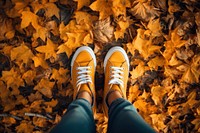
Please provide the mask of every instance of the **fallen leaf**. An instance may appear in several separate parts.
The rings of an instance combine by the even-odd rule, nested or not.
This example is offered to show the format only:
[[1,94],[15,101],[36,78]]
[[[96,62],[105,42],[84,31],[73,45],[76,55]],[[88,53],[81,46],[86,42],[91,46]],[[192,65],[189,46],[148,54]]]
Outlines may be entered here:
[[135,79],[143,75],[145,71],[147,71],[149,68],[142,63],[138,64],[138,66],[134,69],[131,71],[130,70],[131,78],[131,79]]
[[114,0],[112,4],[112,10],[115,17],[117,17],[121,15],[121,16],[125,16],[126,18],[126,10],[127,12],[126,8],[130,8],[131,6],[131,2],[128,0]]
[[151,6],[150,1],[146,0],[135,0],[133,3],[133,5],[131,9],[131,13],[134,14],[132,15],[139,19],[146,20],[144,21],[149,21],[151,17],[152,18],[156,16],[158,16],[159,12],[158,12]]
[[22,14],[21,19],[22,19],[21,26],[22,29],[28,27],[31,23],[32,25],[35,29],[37,29],[41,26],[38,25],[38,16],[33,13],[29,11],[24,11],[20,14]]
[[55,83],[53,82],[48,81],[50,80],[45,79],[41,79],[39,83],[34,87],[34,90],[38,90],[40,92],[45,96],[49,98],[53,97],[52,96],[52,90]]
[[77,10],[79,10],[83,7],[85,6],[89,6],[90,2],[90,0],[73,0],[76,1],[78,3],[77,8]]
[[121,20],[117,22],[118,25],[115,32],[114,33],[116,41],[117,40],[120,38],[124,38],[124,35],[126,30],[129,26],[131,23],[131,21],[127,18],[125,21]]
[[94,28],[93,30],[95,39],[103,43],[110,42],[108,41],[112,40],[114,33],[114,28],[111,24],[111,21],[109,17],[107,19],[98,21],[94,24]]
[[30,123],[32,122],[26,122],[28,121],[24,120],[22,122],[21,121],[19,126],[16,126],[16,131],[20,133],[25,133],[32,132],[34,128],[34,126]]
[[67,82],[69,78],[66,76],[69,71],[67,69],[61,68],[58,70],[54,69],[52,70],[52,74],[50,78],[51,79],[57,80],[59,85],[61,85],[63,83]]
[[156,69],[154,70],[158,70],[159,65],[161,68],[165,63],[165,61],[163,57],[161,56],[156,56],[156,57],[152,59],[148,62],[148,66],[151,68]]
[[32,70],[28,70],[28,71],[24,73],[22,77],[25,81],[27,84],[31,85],[35,84],[33,82],[33,80],[36,76],[36,72]]
[[102,0],[97,0],[93,2],[90,6],[91,9],[95,11],[98,11],[100,13],[99,20],[103,20],[107,18],[111,15],[113,14],[111,13],[113,13],[111,8],[109,7],[112,7],[112,2],[109,0],[108,1]]
[[45,9],[45,15],[50,18],[51,17],[55,15],[58,19],[60,18],[59,13],[59,8],[55,5],[57,4],[51,3],[47,3],[44,5]]
[[47,44],[44,46],[40,46],[36,48],[37,51],[41,53],[44,53],[45,55],[45,60],[51,58],[52,56],[55,60],[57,57],[56,52],[55,52],[57,48],[57,45],[53,43],[50,39],[47,39]]
[[15,69],[13,68],[9,71],[2,71],[2,75],[1,80],[3,80],[6,84],[8,89],[10,86],[13,90],[12,93],[16,95],[19,94],[19,89],[18,91],[19,86],[24,86],[24,83],[21,77],[21,75],[19,75],[17,71],[13,70]]
[[49,67],[47,63],[44,59],[44,55],[42,54],[37,54],[36,56],[32,57],[32,59],[34,62],[35,67],[39,67],[40,66],[44,68],[45,69],[47,69]]
[[34,56],[32,52],[25,44],[21,44],[21,45],[17,47],[12,49],[11,52],[11,60],[14,61],[12,60],[21,61],[26,64],[27,64],[30,59]]
[[137,31],[137,35],[135,39],[133,40],[132,44],[134,48],[138,50],[141,55],[143,55],[144,58],[146,58],[153,54],[153,53],[157,51],[157,52],[159,51],[161,47],[160,46],[152,45],[152,44],[151,40],[145,38],[145,30],[141,29],[138,29]]

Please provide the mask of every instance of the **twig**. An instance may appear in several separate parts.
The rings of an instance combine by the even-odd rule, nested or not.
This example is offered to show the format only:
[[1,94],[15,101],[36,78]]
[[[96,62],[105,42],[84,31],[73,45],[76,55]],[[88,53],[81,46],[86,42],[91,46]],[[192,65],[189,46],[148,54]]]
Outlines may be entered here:
[[[49,116],[45,116],[40,114],[37,114],[37,113],[25,113],[25,116],[35,116],[35,117],[45,118],[45,119],[51,120],[53,118],[49,115]],[[50,116],[50,117],[49,116]]]
[[23,119],[19,117],[11,114],[9,114],[3,113],[5,114],[0,114],[0,117],[11,117],[17,120],[21,120]]

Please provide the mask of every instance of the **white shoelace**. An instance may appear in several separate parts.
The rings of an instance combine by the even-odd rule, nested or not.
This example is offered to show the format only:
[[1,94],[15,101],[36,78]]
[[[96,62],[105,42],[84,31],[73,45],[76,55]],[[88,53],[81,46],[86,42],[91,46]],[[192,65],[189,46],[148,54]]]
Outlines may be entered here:
[[112,65],[111,69],[111,73],[112,73],[110,78],[113,78],[109,81],[109,85],[112,84],[117,84],[121,86],[123,88],[124,87],[123,76],[124,72],[121,70],[125,69],[121,67],[113,67]]
[[78,72],[77,75],[78,73],[77,82],[77,87],[81,85],[82,84],[88,83],[92,83],[92,80],[89,74],[90,72],[91,74],[91,69],[90,71],[91,67],[89,66],[85,67],[77,67]]

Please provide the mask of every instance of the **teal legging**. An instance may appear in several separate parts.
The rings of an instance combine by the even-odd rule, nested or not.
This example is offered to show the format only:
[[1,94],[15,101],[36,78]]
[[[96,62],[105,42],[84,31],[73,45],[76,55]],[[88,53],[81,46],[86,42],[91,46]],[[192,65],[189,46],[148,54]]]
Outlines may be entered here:
[[[130,102],[122,98],[119,98],[112,102],[112,103],[109,108],[109,114],[108,129],[107,133],[155,133],[155,132],[143,119],[137,112],[136,110]],[[84,99],[78,99],[74,101],[69,105],[67,112],[63,117],[59,124],[54,127],[51,132],[52,133],[95,133],[95,123],[90,103]]]

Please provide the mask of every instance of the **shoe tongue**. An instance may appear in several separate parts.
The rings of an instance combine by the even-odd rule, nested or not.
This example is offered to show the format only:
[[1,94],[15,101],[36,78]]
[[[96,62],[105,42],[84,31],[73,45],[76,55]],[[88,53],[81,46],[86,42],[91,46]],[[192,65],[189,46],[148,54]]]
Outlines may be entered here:
[[119,85],[114,84],[111,86],[111,90],[120,91],[121,92]]
[[87,82],[86,84],[82,84],[80,87],[79,93],[80,92],[87,91],[91,96],[92,94],[89,88],[89,84]]
[[89,62],[79,62],[79,66],[88,66]]
[[123,64],[120,62],[115,62],[117,61],[113,62],[112,61],[112,66],[119,67]]

